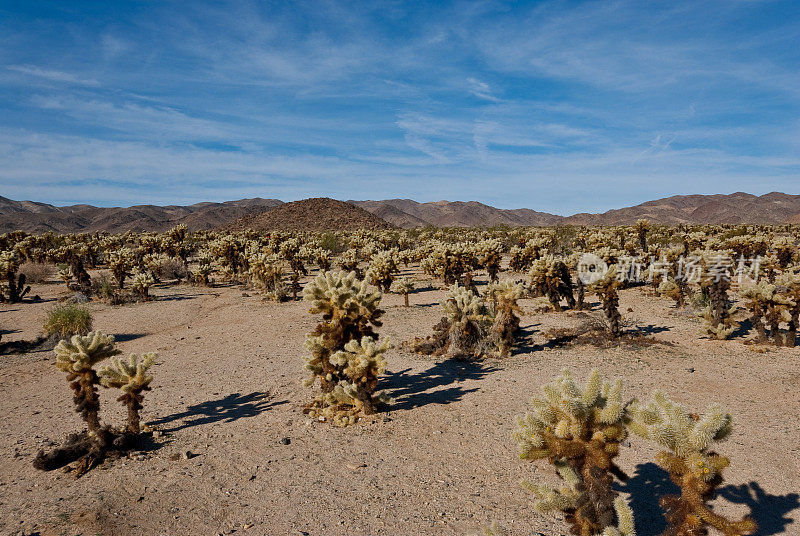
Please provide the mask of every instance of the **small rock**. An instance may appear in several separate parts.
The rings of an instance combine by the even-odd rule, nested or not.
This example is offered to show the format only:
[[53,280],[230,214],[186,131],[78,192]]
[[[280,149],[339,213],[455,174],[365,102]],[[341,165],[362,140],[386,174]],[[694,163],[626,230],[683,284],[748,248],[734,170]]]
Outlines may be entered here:
[[280,443],[284,445],[288,445],[291,443],[291,439],[289,437],[285,437],[280,440]]
[[181,453],[181,458],[184,460],[188,460],[198,455],[189,450],[188,450]]
[[694,371],[696,370],[692,367],[690,367],[686,369],[690,373],[696,372]]
[[249,297],[251,296],[247,293],[246,292],[242,292],[242,297]]

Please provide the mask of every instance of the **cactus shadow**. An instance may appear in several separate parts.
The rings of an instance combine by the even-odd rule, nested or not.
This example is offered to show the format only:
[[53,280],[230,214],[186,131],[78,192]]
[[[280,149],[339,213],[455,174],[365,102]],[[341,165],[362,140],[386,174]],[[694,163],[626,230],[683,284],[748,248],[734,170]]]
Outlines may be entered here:
[[651,324],[644,326],[635,326],[631,333],[642,335],[651,335],[669,331],[671,331],[671,328],[666,326],[657,326],[653,324]]
[[127,333],[125,334],[115,334],[114,337],[115,342],[125,342],[137,339],[148,335],[144,333]]
[[254,392],[249,394],[233,393],[222,398],[188,406],[185,410],[148,422],[148,424],[157,426],[183,420],[179,425],[166,430],[168,432],[173,432],[188,428],[222,421],[228,423],[243,418],[253,417],[276,406],[288,403],[288,401],[272,401],[268,392]]
[[466,389],[460,386],[443,389],[437,389],[454,383],[480,379],[496,369],[479,363],[451,360],[438,361],[427,369],[414,373],[410,373],[410,368],[397,372],[388,372],[387,377],[387,385],[383,384],[389,395],[396,399],[395,403],[391,405],[391,410],[408,410],[431,404],[443,405],[460,400],[465,394],[479,390],[478,388]]
[[800,495],[796,493],[789,493],[785,495],[769,495],[755,480],[747,484],[737,485],[728,485],[718,490],[718,495],[735,504],[742,504],[750,507],[750,516],[758,525],[758,536],[765,536],[785,533],[787,525],[794,523],[792,519],[788,518],[787,514],[800,507]]
[[748,318],[741,321],[735,331],[731,333],[730,338],[734,338],[745,337],[753,330],[753,325],[751,319]]
[[629,504],[634,513],[636,534],[640,536],[659,536],[667,527],[667,522],[659,502],[660,498],[665,495],[680,494],[680,489],[670,479],[669,474],[655,463],[649,462],[637,465],[632,476],[622,484],[615,484],[615,489],[629,495]]

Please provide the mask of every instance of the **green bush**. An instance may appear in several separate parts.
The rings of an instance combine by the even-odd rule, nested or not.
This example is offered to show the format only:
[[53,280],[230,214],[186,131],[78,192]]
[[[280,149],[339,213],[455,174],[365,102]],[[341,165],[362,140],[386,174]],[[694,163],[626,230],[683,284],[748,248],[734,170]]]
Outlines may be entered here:
[[68,338],[75,334],[85,335],[91,331],[92,325],[92,319],[91,312],[85,307],[75,304],[64,304],[55,307],[49,311],[43,329],[45,335],[57,335],[62,338]]

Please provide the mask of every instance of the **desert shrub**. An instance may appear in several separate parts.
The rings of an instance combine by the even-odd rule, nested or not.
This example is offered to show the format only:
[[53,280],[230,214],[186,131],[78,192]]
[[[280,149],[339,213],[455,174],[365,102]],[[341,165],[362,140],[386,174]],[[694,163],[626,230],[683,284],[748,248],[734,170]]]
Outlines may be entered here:
[[549,460],[566,484],[558,491],[546,486],[524,482],[523,486],[535,496],[534,509],[541,513],[563,511],[575,535],[634,536],[633,514],[627,504],[619,497],[613,487],[616,478],[625,476],[613,461],[620,451],[620,444],[627,436],[621,380],[605,381],[595,369],[582,387],[576,384],[568,372],[564,371],[559,379],[542,387],[543,396],[531,399],[533,411],[517,418],[517,428],[513,435],[521,447],[521,458],[531,460]]
[[366,283],[357,279],[355,273],[325,272],[316,277],[304,288],[304,299],[313,303],[309,311],[313,314],[322,314],[322,321],[307,337],[305,345],[311,354],[305,358],[305,367],[312,375],[305,383],[309,386],[318,380],[322,391],[305,409],[309,414],[322,420],[331,420],[335,425],[344,426],[356,422],[360,415],[369,415],[375,413],[377,403],[384,399],[375,394],[378,377],[385,369],[385,359],[383,355],[390,347],[389,342],[378,343],[376,334],[373,328],[381,325],[379,319],[383,312],[379,307],[382,294],[378,291],[370,291]]
[[46,336],[56,335],[62,338],[67,338],[73,335],[86,335],[91,331],[92,325],[92,315],[88,308],[75,303],[66,303],[55,307],[48,311],[45,323],[44,322],[43,331]]
[[44,283],[50,280],[54,275],[56,271],[55,266],[50,263],[35,262],[27,261],[20,266],[19,271],[20,275],[25,275],[28,283]]
[[118,291],[118,284],[114,278],[107,272],[101,272],[98,276],[94,277],[91,282],[92,286],[92,293],[100,299],[112,304],[116,304],[124,302],[124,297],[122,293]]
[[145,265],[151,272],[157,280],[179,280],[184,279],[188,276],[186,267],[183,261],[178,258],[168,256],[168,255],[161,254],[157,255],[148,256],[145,261]]
[[711,405],[703,416],[690,413],[670,400],[663,393],[655,392],[652,401],[646,405],[632,404],[629,409],[631,431],[666,448],[656,458],[658,464],[669,473],[671,481],[680,488],[680,495],[665,495],[659,501],[665,511],[669,526],[663,535],[694,535],[707,534],[707,527],[712,527],[729,536],[753,534],[757,528],[755,522],[748,518],[737,521],[731,521],[711,511],[708,504],[723,481],[722,470],[730,464],[730,460],[712,450],[713,444],[727,438],[732,430],[732,418],[718,404]]

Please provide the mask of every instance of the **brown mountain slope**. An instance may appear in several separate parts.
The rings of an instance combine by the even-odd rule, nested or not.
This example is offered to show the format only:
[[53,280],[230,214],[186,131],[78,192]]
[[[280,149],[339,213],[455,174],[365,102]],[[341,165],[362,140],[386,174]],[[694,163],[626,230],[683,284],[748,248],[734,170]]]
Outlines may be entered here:
[[[335,218],[340,217],[345,225],[378,228],[386,222],[398,227],[408,228],[426,226],[454,227],[459,226],[537,226],[567,224],[572,225],[606,225],[633,224],[639,219],[647,219],[655,223],[675,224],[680,223],[759,223],[763,224],[800,223],[800,196],[774,192],[759,196],[739,192],[731,194],[673,196],[599,214],[584,213],[566,217],[525,209],[500,209],[477,202],[453,202],[445,201],[422,203],[407,199],[394,199],[379,201],[349,201],[351,208],[360,207],[373,214],[376,219],[354,213],[341,206],[324,208],[321,199],[313,200],[317,205],[308,210],[304,207],[294,208],[272,220],[259,219],[276,229],[291,227],[297,229],[307,223],[309,229],[323,228],[330,229],[340,228]],[[219,203],[200,203],[188,206],[165,206],[143,205],[124,208],[105,208],[82,205],[61,207],[28,201],[14,201],[0,196],[0,233],[18,229],[30,232],[78,232],[142,230],[163,231],[183,222],[192,230],[223,228],[248,215],[255,215],[282,205],[280,200],[259,198]],[[313,215],[313,210],[320,210],[330,218],[321,222]]]
[[50,231],[61,233],[71,233],[105,231],[116,233],[127,231],[164,231],[179,224],[186,224],[190,230],[206,230],[226,225],[255,211],[260,212],[281,205],[281,201],[274,199],[246,199],[221,203],[206,202],[188,206],[166,206],[144,205],[129,207],[96,207],[89,205],[77,205],[61,207],[27,201],[13,201],[0,196],[0,232],[21,230],[32,233],[42,233]]
[[555,225],[561,222],[562,217],[527,209],[515,209],[511,210],[499,209],[475,201],[465,202],[456,202],[444,201],[420,203],[407,199],[393,199],[381,201],[348,201],[351,203],[366,209],[400,227],[417,227],[427,225],[443,227],[464,227],[505,225],[518,226]]
[[800,195],[792,195],[774,192],[758,196],[740,192],[730,194],[676,196],[647,202],[636,206],[609,211],[601,214],[577,214],[564,219],[564,223],[575,225],[617,225],[634,223],[639,219],[646,219],[658,223],[674,224],[681,223],[714,224],[736,224],[743,223],[778,224],[785,223],[800,212]]
[[228,227],[234,230],[252,229],[259,230],[281,230],[292,231],[301,230],[314,231],[337,230],[376,229],[389,229],[395,226],[361,208],[349,203],[328,198],[312,198],[284,204],[278,207],[265,212],[252,214],[238,220]]

